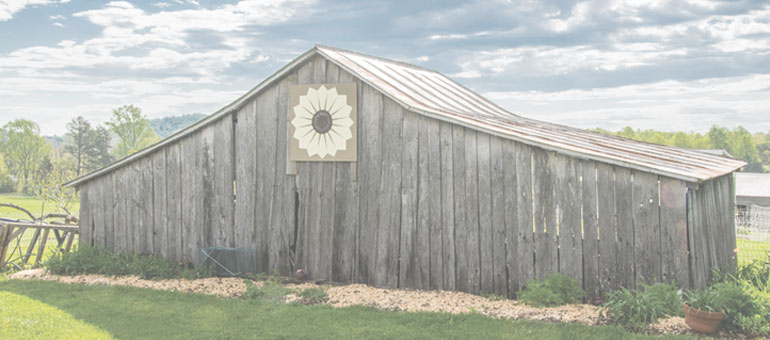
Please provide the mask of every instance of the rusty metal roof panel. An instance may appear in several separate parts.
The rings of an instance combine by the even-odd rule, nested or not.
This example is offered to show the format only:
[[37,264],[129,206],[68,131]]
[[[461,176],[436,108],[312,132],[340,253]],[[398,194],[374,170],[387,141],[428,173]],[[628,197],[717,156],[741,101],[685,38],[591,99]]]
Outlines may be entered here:
[[641,142],[527,118],[509,112],[440,73],[404,63],[324,46],[315,47],[320,54],[408,109],[426,115],[529,144],[580,158],[596,160],[693,182],[700,182],[729,173],[746,165],[743,161],[698,151]]

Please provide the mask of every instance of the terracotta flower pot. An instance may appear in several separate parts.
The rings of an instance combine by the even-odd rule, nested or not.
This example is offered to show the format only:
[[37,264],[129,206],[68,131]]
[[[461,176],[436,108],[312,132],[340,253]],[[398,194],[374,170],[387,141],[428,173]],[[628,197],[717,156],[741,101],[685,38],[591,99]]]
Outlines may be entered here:
[[684,302],[683,307],[685,315],[685,323],[694,330],[703,333],[710,334],[715,332],[720,322],[724,317],[724,312],[713,312],[692,308]]

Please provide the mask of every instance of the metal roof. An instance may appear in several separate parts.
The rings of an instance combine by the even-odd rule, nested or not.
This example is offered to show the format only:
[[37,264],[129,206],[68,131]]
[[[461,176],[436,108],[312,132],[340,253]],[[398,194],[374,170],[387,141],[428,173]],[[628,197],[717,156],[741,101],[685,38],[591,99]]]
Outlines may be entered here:
[[511,113],[440,73],[409,64],[319,45],[301,55],[237,100],[208,117],[134,154],[96,171],[69,182],[64,186],[74,186],[140,158],[165,145],[173,142],[215,121],[222,116],[239,108],[264,88],[275,82],[313,56],[320,55],[358,78],[409,110],[434,118],[579,158],[599,161],[697,183],[729,173],[746,165],[743,161],[691,150],[646,143],[522,117]]
[[736,197],[766,197],[770,198],[770,174],[762,173],[756,173],[738,172],[736,175]]

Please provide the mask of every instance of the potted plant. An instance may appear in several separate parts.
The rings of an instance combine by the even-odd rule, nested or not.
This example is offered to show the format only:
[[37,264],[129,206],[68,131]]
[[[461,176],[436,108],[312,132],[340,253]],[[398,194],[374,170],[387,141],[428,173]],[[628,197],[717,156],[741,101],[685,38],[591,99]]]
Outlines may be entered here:
[[716,289],[709,288],[709,289],[698,291],[688,291],[684,293],[684,301],[683,306],[685,317],[685,323],[696,331],[709,334],[715,332],[720,322],[725,317],[724,310],[721,306],[719,293]]

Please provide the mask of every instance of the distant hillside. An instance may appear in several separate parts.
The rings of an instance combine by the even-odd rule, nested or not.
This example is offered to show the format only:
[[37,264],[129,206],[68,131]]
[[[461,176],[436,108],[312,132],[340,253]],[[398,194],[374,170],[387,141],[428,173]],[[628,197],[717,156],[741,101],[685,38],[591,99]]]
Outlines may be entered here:
[[151,128],[160,136],[164,138],[192,124],[207,116],[200,113],[192,113],[194,114],[189,114],[177,116],[171,116],[162,118],[150,119],[149,122]]

